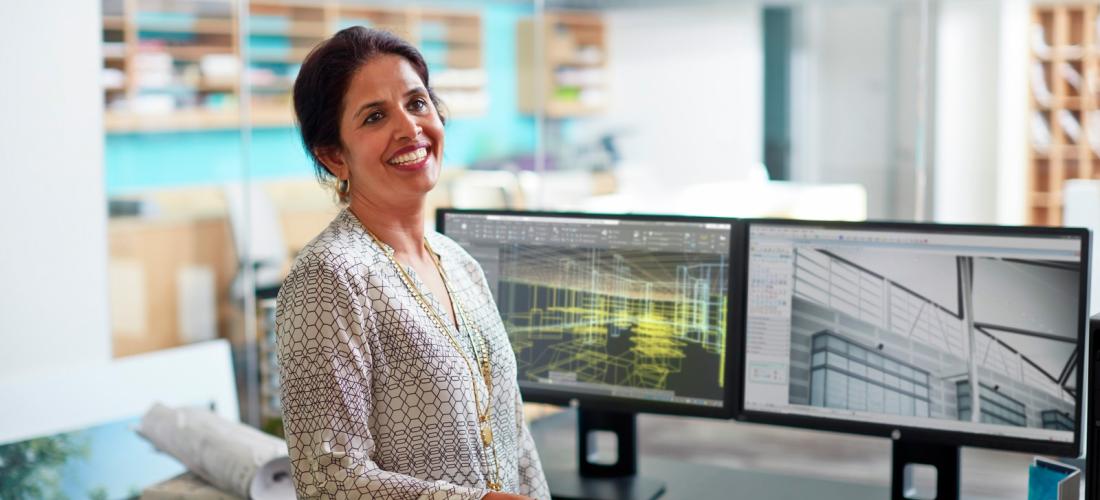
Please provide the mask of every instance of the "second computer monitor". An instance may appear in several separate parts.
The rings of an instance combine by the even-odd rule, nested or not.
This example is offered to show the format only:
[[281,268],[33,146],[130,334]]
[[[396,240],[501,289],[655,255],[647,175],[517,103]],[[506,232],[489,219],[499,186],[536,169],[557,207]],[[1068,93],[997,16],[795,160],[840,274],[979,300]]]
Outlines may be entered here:
[[1088,233],[1082,229],[1014,228],[904,224],[858,224],[781,221],[748,222],[746,314],[743,367],[743,414],[748,420],[881,435],[927,441],[1075,455],[1078,448],[1088,273]]
[[554,403],[580,402],[582,408],[686,414],[718,417],[733,416],[731,370],[726,370],[728,333],[734,303],[731,258],[735,228],[733,220],[705,218],[443,210],[436,221],[441,231],[464,247],[482,266],[515,352],[520,386],[526,400]]

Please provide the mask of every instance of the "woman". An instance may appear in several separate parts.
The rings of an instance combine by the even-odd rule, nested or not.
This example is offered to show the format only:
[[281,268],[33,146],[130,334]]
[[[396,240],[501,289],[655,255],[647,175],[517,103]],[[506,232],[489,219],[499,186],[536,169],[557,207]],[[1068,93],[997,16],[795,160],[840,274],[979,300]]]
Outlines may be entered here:
[[424,234],[425,198],[438,179],[444,144],[443,124],[422,55],[408,43],[386,32],[357,27],[341,31],[315,48],[303,63],[294,87],[294,105],[303,140],[322,179],[330,179],[347,208],[300,253],[279,294],[276,319],[285,429],[299,498],[440,498],[496,500],[549,497],[541,465],[522,414],[514,355],[479,265],[454,242],[435,232]]

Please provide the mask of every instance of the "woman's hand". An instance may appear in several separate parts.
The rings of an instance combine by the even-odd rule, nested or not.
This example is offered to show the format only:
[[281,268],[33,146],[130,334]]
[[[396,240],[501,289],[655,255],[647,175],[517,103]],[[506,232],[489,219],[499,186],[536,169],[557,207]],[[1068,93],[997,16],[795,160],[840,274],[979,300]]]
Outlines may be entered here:
[[533,500],[528,497],[514,494],[499,492],[491,492],[481,498],[484,500]]

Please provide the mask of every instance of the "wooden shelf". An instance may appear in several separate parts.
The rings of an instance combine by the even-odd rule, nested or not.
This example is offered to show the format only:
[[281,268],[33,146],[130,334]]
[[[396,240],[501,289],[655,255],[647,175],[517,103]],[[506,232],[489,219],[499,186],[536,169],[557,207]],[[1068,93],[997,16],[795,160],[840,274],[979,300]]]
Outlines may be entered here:
[[577,102],[569,101],[552,101],[546,102],[546,114],[551,117],[559,118],[598,115],[604,111],[603,106],[588,105]]
[[231,35],[235,26],[231,19],[201,19],[195,21],[184,23],[156,22],[145,22],[138,25],[138,31],[143,32],[170,33],[188,33],[200,35]]
[[284,28],[250,27],[250,35],[273,36],[283,36],[295,38],[313,38],[322,39],[330,34],[328,24],[324,22],[298,22]]
[[[433,84],[444,102],[449,118],[482,116],[488,109],[487,79],[484,75],[484,60],[482,30],[482,21],[479,15],[463,11],[436,9],[420,9],[410,12],[409,24],[412,35],[411,40],[421,48],[429,65],[436,67],[433,71]],[[475,78],[449,78],[464,73],[482,75]]]
[[[1029,166],[1028,211],[1031,223],[1039,225],[1061,225],[1063,202],[1062,192],[1064,181],[1071,179],[1100,177],[1100,144],[1090,144],[1090,128],[1100,127],[1100,120],[1092,120],[1093,116],[1100,117],[1100,96],[1088,92],[1080,93],[1068,81],[1061,68],[1068,63],[1080,74],[1080,89],[1097,88],[1100,84],[1100,53],[1097,49],[1097,4],[1081,2],[1036,5],[1032,11],[1031,24],[1043,33],[1043,44],[1030,41],[1029,54],[1034,71],[1042,70],[1041,77],[1032,74],[1028,102],[1032,119],[1027,154]],[[1049,105],[1042,104],[1036,95],[1049,94]]]
[[308,54],[311,48],[293,48],[287,50],[285,54],[259,53],[253,52],[249,54],[249,58],[250,62],[259,62],[282,63],[290,64],[301,63]]
[[185,93],[189,92],[210,93],[214,92],[223,93],[236,92],[236,82],[232,83],[202,83],[195,85],[180,84],[160,86],[153,86],[139,85],[136,87],[138,91],[149,92],[172,93]]
[[251,121],[253,126],[262,127],[281,127],[290,126],[294,124],[293,112],[289,104],[285,106],[264,105],[253,106],[251,113]]
[[1063,109],[1073,111],[1081,111],[1085,106],[1081,97],[1077,96],[1072,97],[1066,97],[1056,100],[1048,109]]
[[236,110],[217,111],[196,109],[181,109],[171,113],[157,114],[141,114],[110,111],[105,112],[105,127],[108,132],[152,132],[182,130],[219,129],[231,129],[239,126],[239,116]]
[[1035,192],[1030,196],[1032,205],[1036,207],[1049,208],[1061,208],[1062,197],[1061,193],[1041,192]]
[[[607,46],[602,18],[597,14],[560,12],[546,15],[544,19],[545,25],[537,31],[533,20],[521,20],[517,29],[518,108],[525,113],[534,113],[541,100],[545,115],[552,118],[582,117],[601,114],[605,111],[608,97],[606,82]],[[540,30],[543,36],[544,62],[540,67],[535,64],[535,36]],[[534,93],[537,87],[544,90],[540,100]]]
[[445,43],[457,46],[467,45],[476,47],[479,44],[476,38],[480,34],[471,35],[470,30],[465,29],[461,31],[450,31],[440,36],[426,36],[420,41],[427,42]]
[[107,16],[103,16],[103,30],[123,30],[126,24],[124,16],[105,15]]
[[351,21],[358,22],[366,22],[369,26],[390,31],[407,40],[415,40],[414,26],[415,26],[414,18],[417,12],[413,10],[398,10],[343,4],[336,7],[336,16],[333,27],[333,31],[346,27],[347,22]]
[[[236,109],[217,110],[184,109],[164,114],[139,114],[110,111],[105,112],[105,127],[108,132],[120,133],[180,131],[229,129],[240,128],[240,116]],[[289,107],[257,106],[251,110],[251,122],[253,127],[285,127],[294,125],[292,112]]]
[[[432,66],[459,70],[484,72],[481,18],[479,12],[404,7],[374,7],[324,0],[250,0],[248,6],[252,22],[248,22],[249,36],[261,37],[251,43],[245,70],[234,68],[207,74],[211,55],[227,55],[240,62],[243,56],[236,37],[242,25],[228,1],[223,12],[209,13],[210,1],[178,0],[167,2],[123,1],[123,12],[107,9],[102,19],[105,42],[119,45],[104,55],[104,66],[124,72],[124,84],[102,91],[109,109],[104,116],[108,132],[143,132],[237,128],[241,124],[237,112],[222,101],[235,102],[244,70],[270,72],[261,79],[275,83],[251,86],[260,104],[251,112],[253,126],[292,126],[290,107],[266,104],[288,102],[296,69],[316,44],[333,33],[350,20],[360,20],[374,27],[393,31],[415,44],[431,43]],[[456,83],[438,86],[442,94],[449,92],[456,98],[450,104],[451,117],[477,116],[487,111],[487,81],[459,74]],[[144,92],[175,94],[179,102],[198,102],[200,106],[161,114],[146,114],[126,111]],[[142,87],[139,82],[189,82],[155,87]],[[171,57],[170,66],[166,58],[133,59],[148,54],[165,54]],[[211,74],[219,76],[215,83],[199,78]]]
[[267,92],[275,91],[276,92],[289,92],[293,86],[293,82],[287,81],[279,81],[279,82],[260,84],[252,84],[250,88],[254,91]]
[[199,61],[205,56],[213,54],[232,54],[236,52],[232,46],[225,46],[217,45],[203,46],[196,45],[192,46],[168,46],[152,48],[143,48],[139,49],[139,53],[156,53],[161,52],[169,54],[175,59],[181,61]]

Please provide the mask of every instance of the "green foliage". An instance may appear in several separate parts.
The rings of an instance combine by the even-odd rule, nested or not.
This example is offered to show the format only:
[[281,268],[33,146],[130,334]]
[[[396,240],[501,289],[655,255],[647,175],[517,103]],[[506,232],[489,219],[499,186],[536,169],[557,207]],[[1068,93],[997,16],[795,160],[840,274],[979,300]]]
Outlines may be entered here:
[[71,434],[59,435],[32,439],[0,446],[0,499],[60,499],[65,498],[61,488],[61,468],[69,460],[75,458],[86,458],[88,454],[88,443]]
[[108,492],[106,488],[102,486],[89,490],[88,495],[89,500],[109,500],[109,496]]
[[261,423],[260,430],[264,432],[280,438],[285,438],[282,418],[269,418]]

